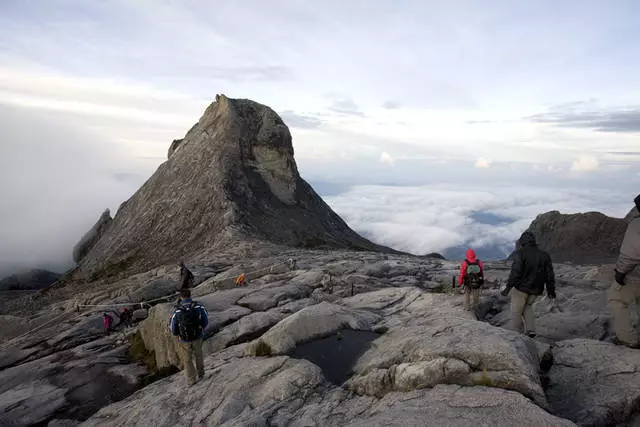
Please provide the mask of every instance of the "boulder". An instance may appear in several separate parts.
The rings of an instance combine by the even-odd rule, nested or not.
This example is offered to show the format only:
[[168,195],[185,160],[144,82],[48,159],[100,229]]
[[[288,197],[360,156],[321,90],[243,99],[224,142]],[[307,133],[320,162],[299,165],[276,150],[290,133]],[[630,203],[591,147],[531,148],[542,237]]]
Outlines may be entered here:
[[555,414],[573,420],[578,424],[588,426],[619,425],[630,421],[636,416],[640,402],[640,360],[638,351],[604,342],[584,339],[574,339],[557,343],[553,350],[554,363],[549,373],[550,384],[547,390],[549,401]]
[[258,345],[265,344],[269,347],[272,354],[286,354],[292,351],[300,343],[327,336],[345,328],[360,330],[371,331],[375,328],[375,324],[380,321],[381,317],[371,312],[346,308],[338,305],[325,302],[320,303],[303,309],[281,321],[250,346],[247,353],[255,354]]

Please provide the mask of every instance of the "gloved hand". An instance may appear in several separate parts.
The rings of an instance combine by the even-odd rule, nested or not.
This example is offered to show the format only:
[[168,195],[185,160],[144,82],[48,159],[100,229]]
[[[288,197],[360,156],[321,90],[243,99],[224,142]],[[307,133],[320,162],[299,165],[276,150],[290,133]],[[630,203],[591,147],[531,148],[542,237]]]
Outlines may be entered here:
[[615,274],[615,280],[619,285],[623,286],[626,284],[625,281],[626,274],[618,272],[617,270],[614,270]]
[[554,300],[556,298],[556,294],[555,291],[554,291],[549,292],[548,290],[547,295],[547,297],[552,300]]
[[501,295],[505,297],[507,297],[509,294],[510,290],[509,288],[505,288],[505,289],[501,291]]

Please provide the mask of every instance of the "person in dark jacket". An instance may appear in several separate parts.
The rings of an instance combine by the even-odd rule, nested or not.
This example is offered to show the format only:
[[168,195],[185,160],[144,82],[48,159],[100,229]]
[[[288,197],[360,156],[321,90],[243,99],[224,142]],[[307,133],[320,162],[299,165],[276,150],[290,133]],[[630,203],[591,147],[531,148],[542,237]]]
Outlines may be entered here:
[[183,288],[180,292],[180,299],[179,303],[170,317],[169,326],[171,333],[179,339],[179,353],[185,372],[188,383],[192,385],[196,383],[196,372],[201,380],[204,376],[204,369],[202,343],[205,329],[209,322],[207,309],[199,303],[191,299],[191,291]]
[[185,266],[184,262],[181,261],[179,264],[180,270],[180,279],[181,289],[187,289],[191,287],[193,285],[194,277],[191,271]]
[[532,337],[536,336],[533,305],[538,297],[543,294],[546,285],[547,296],[551,299],[556,299],[555,286],[555,277],[552,262],[548,253],[538,248],[534,234],[526,230],[519,239],[520,248],[516,251],[507,285],[501,293],[505,297],[511,292],[510,308],[511,312],[511,329],[521,333],[526,333]]

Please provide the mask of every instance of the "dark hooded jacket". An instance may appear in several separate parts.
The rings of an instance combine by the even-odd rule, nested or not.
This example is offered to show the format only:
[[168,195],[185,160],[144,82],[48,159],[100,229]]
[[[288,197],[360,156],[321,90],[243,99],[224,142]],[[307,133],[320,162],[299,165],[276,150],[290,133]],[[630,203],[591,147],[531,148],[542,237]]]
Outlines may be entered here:
[[180,266],[180,278],[181,288],[183,289],[187,289],[191,287],[193,285],[194,277],[192,273],[184,264],[185,263],[181,263]]
[[520,291],[532,295],[540,295],[544,292],[545,284],[549,296],[555,298],[555,277],[552,262],[548,253],[538,248],[533,233],[526,231],[522,235],[519,241],[520,248],[516,251],[507,285],[507,289],[514,287]]

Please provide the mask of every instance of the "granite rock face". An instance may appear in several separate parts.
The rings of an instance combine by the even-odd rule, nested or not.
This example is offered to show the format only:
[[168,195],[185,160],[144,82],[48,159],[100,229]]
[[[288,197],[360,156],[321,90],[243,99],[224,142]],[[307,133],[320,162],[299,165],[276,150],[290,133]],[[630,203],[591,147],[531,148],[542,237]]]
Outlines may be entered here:
[[168,159],[134,195],[122,205],[113,221],[95,243],[79,245],[91,248],[86,254],[79,250],[81,271],[89,277],[98,278],[124,272],[140,271],[235,244],[264,241],[296,247],[348,248],[392,252],[363,238],[349,228],[299,175],[295,160],[290,131],[280,117],[271,108],[249,100],[232,99],[220,94],[178,144],[174,141]]
[[598,212],[593,212],[574,214],[562,214],[556,210],[539,215],[531,224],[529,229],[536,237],[539,246],[548,252],[554,262],[571,262],[577,264],[598,264],[614,262],[617,257],[627,225],[627,220],[616,218],[612,218]]

